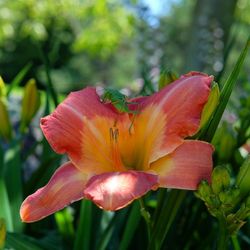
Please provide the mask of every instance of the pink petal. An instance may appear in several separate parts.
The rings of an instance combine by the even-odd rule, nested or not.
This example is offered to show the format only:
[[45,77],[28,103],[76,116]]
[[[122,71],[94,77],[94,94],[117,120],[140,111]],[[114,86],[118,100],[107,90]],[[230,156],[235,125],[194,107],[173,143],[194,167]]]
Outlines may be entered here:
[[52,177],[48,184],[42,188],[38,190],[33,194],[27,197],[22,204],[20,211],[20,215],[23,222],[33,222],[41,219],[63,208],[73,202],[83,198],[83,193],[84,187],[87,181],[87,176],[81,173],[70,161],[59,167]]
[[86,198],[90,199],[100,207],[106,210],[112,210],[112,211],[120,209],[126,206],[136,199],[140,197],[146,193],[150,190],[157,187],[157,176],[152,174],[142,172],[130,171],[125,172],[114,172],[106,173],[92,177],[87,184],[85,189],[84,194]]
[[210,181],[213,161],[212,163],[212,159],[213,147],[211,144],[205,142],[189,140],[180,145],[177,149],[170,154],[162,158],[151,164],[151,170],[155,171],[159,176],[159,186],[163,187],[194,190],[197,189],[197,185],[204,179]]
[[97,116],[106,117],[115,121],[121,119],[123,119],[121,114],[118,114],[112,106],[111,104],[103,104],[100,99],[96,92],[95,88],[88,87],[80,91],[72,92],[56,109],[52,114],[41,119],[41,127],[45,136],[52,147],[56,152],[62,154],[67,153],[71,159],[75,162],[79,161],[82,155],[81,148],[82,132],[84,125],[84,121],[88,120]]
[[[157,139],[152,145],[155,143],[154,150],[152,150],[149,162],[150,163],[171,152],[181,144],[183,143],[183,138],[194,135],[198,130],[200,121],[201,113],[210,93],[210,89],[209,87],[213,79],[214,78],[203,73],[191,72],[188,74],[183,76],[179,79],[164,88],[160,91],[148,97],[143,97],[130,100],[132,102],[137,102],[138,104],[133,104],[129,107],[134,110],[138,109],[140,112],[137,118],[138,122],[134,124],[140,126],[140,117],[146,116],[143,113],[150,113],[151,115],[148,120],[147,127],[145,127],[145,131],[149,131],[155,134]],[[149,138],[148,134],[145,138]],[[163,125],[163,128],[159,130]]]

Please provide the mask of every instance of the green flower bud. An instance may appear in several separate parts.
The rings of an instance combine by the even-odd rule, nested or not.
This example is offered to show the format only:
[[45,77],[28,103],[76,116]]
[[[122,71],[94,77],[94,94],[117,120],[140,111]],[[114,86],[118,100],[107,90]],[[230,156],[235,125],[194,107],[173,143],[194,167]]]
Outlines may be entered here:
[[39,108],[40,104],[40,96],[37,88],[36,83],[34,79],[30,79],[26,85],[24,90],[24,94],[22,102],[21,117],[21,123],[20,128],[21,132],[24,132],[26,128],[29,124]]
[[6,226],[5,222],[3,218],[0,218],[0,249],[3,249],[5,244],[6,232]]
[[233,188],[226,191],[222,192],[221,191],[218,195],[220,200],[222,204],[222,210],[227,213],[233,209],[237,203],[238,203],[239,199],[240,192],[238,188]]
[[211,188],[206,180],[202,180],[199,185],[196,193],[199,198],[205,201],[209,201],[210,197],[212,193],[212,192]]
[[158,86],[159,90],[160,90],[169,84],[173,82],[178,79],[177,75],[172,71],[170,70],[166,70],[168,71],[165,71],[160,74],[160,78],[158,84]]
[[213,192],[216,194],[220,193],[222,191],[230,186],[230,176],[228,171],[226,167],[220,166],[218,166],[213,170],[212,175],[212,184],[211,184]]
[[5,96],[5,92],[6,90],[4,82],[1,76],[0,77],[0,98],[4,96]]
[[224,122],[220,128],[218,129],[212,142],[216,149],[217,155],[218,153],[218,158],[220,161],[221,162],[227,162],[232,156],[235,150],[236,145],[237,145],[235,133],[232,129],[232,128],[228,126],[228,124]]
[[201,116],[200,128],[201,128],[207,123],[214,112],[219,102],[220,93],[218,85],[216,82],[213,82],[213,83],[210,94],[208,100],[203,109]]
[[9,116],[6,105],[5,104],[1,98],[0,100],[0,132],[0,136],[7,140],[10,140],[12,136],[12,130],[10,121]]
[[240,189],[241,197],[245,197],[246,195],[250,194],[250,154],[246,159],[241,167],[236,179],[236,184],[239,188]]

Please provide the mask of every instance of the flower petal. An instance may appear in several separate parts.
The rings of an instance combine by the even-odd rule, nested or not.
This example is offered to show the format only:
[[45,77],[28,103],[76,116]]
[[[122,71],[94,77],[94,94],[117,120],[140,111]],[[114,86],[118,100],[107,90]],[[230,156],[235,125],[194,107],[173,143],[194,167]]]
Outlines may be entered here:
[[95,203],[100,207],[106,210],[110,210],[112,211],[120,209],[126,206],[136,199],[140,197],[150,190],[157,187],[157,182],[158,176],[151,174],[142,172],[130,171],[125,172],[112,172],[94,176],[88,182],[84,191],[85,198],[91,199]]
[[182,189],[195,190],[200,181],[203,179],[210,181],[210,179],[212,168],[212,160],[213,146],[210,144],[205,142],[189,140],[180,145],[177,149],[170,154],[162,158],[151,164],[150,170],[155,171],[159,176],[159,186],[162,187],[175,188]]
[[[150,144],[152,147],[149,163],[150,163],[171,152],[183,143],[183,138],[194,135],[198,130],[200,121],[201,113],[209,95],[210,90],[209,86],[214,78],[203,73],[191,72],[188,74],[183,76],[179,79],[164,88],[160,91],[146,98],[143,97],[130,100],[132,103],[137,102],[137,105],[133,104],[129,107],[133,110],[139,109],[139,113],[135,119],[134,126],[136,131],[136,125],[140,131],[144,130],[143,137],[140,139],[144,141],[143,145],[147,144],[146,142],[148,139],[153,140]],[[151,137],[153,133],[154,138]],[[145,124],[145,120],[148,122]]]
[[88,87],[80,91],[72,92],[56,109],[52,114],[41,119],[41,127],[45,136],[52,147],[56,152],[62,154],[67,153],[71,159],[75,162],[79,161],[82,156],[81,148],[82,132],[84,125],[84,121],[100,116],[105,118],[106,117],[114,121],[121,119],[123,119],[124,115],[118,114],[115,110],[111,104],[105,104],[101,102],[99,97],[96,92],[95,88]]
[[38,189],[35,193],[27,197],[23,203],[20,210],[20,215],[23,222],[33,222],[41,219],[63,208],[69,204],[75,201],[83,198],[83,193],[84,187],[88,179],[86,175],[82,174],[71,162],[68,162],[63,165],[56,171],[47,185],[42,188]]

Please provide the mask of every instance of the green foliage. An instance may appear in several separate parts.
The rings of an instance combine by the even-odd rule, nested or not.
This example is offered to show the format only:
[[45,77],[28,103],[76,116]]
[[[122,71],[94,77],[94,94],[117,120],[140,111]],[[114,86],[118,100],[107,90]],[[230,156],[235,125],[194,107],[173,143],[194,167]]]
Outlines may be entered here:
[[[0,34],[2,38],[0,42],[0,68],[8,84],[4,85],[0,78],[0,100],[4,105],[4,109],[0,110],[0,127],[7,123],[7,136],[0,137],[0,248],[4,241],[5,247],[20,250],[37,249],[63,250],[72,249],[96,250],[107,249],[150,249],[154,250],[170,248],[177,249],[210,249],[219,231],[218,248],[224,250],[231,234],[233,246],[249,249],[249,226],[245,226],[250,215],[249,180],[249,157],[246,151],[249,145],[250,131],[249,71],[244,69],[244,59],[248,60],[247,55],[249,40],[237,62],[236,62],[244,35],[237,33],[223,56],[223,64],[228,67],[220,73],[217,84],[213,85],[211,94],[203,112],[200,132],[191,139],[202,139],[213,143],[215,147],[214,162],[215,168],[212,174],[211,183],[202,181],[197,192],[198,200],[188,191],[160,189],[135,202],[126,208],[116,212],[102,211],[87,200],[74,203],[69,207],[39,222],[29,225],[21,223],[19,216],[20,203],[25,197],[45,184],[64,159],[53,152],[45,139],[41,137],[39,126],[39,118],[50,113],[64,96],[59,95],[57,91],[75,88],[80,89],[82,85],[100,81],[113,84],[117,87],[135,78],[135,71],[139,71],[143,80],[142,87],[136,86],[136,90],[143,95],[153,94],[158,84],[160,89],[176,79],[175,75],[166,73],[155,76],[149,71],[153,67],[162,68],[169,67],[179,69],[188,67],[186,57],[188,44],[193,42],[189,27],[192,19],[191,11],[194,6],[194,1],[185,0],[174,3],[170,12],[160,17],[158,24],[154,26],[144,17],[133,14],[124,4],[113,1],[74,1],[64,0],[59,2],[30,0],[12,1],[3,0],[0,4]],[[128,97],[111,88],[105,88],[100,100],[106,103],[112,103],[119,112],[135,113],[130,111]],[[35,89],[26,94],[26,111],[33,113],[25,121],[25,129],[22,129],[21,101],[25,91],[22,86],[29,78],[34,76],[40,88],[41,100],[40,110],[36,105],[37,94]],[[247,16],[249,5],[246,0],[239,0],[236,9],[236,17],[239,21],[233,25],[248,34],[246,27],[249,22]],[[133,36],[137,28],[144,30],[137,33],[138,47],[135,51]],[[65,87],[64,82],[80,82],[80,86],[76,84]],[[140,56],[140,63],[137,63],[135,52]],[[229,98],[234,90],[235,94],[229,104]],[[249,67],[249,61],[245,61],[245,68]],[[224,81],[224,75],[229,75],[228,79]],[[34,104],[29,111],[30,101]],[[214,41],[210,35],[207,40]],[[209,59],[209,65],[215,63]],[[207,43],[200,42],[201,47]],[[162,54],[158,59],[159,50]],[[132,91],[134,84],[129,86]]]

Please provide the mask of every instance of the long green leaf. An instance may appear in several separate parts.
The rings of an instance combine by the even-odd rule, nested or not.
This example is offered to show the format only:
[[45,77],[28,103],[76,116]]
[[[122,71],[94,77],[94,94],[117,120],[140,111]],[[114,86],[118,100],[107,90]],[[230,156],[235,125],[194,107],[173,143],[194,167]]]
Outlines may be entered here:
[[228,102],[233,89],[236,83],[239,74],[246,56],[249,48],[250,46],[250,37],[249,37],[243,50],[241,53],[233,70],[226,81],[222,89],[220,97],[219,104],[214,114],[213,118],[210,122],[205,132],[201,135],[201,139],[203,139],[209,142],[211,141],[214,135],[222,116]]
[[50,72],[50,64],[48,58],[43,51],[40,45],[41,44],[37,44],[38,51],[41,59],[45,67],[45,71],[47,79],[47,86],[46,84],[47,89],[53,100],[56,107],[58,104],[58,99],[57,94],[54,88],[51,77]]
[[20,85],[21,81],[23,80],[25,76],[31,68],[32,64],[33,63],[30,63],[26,64],[16,76],[10,84],[7,92],[7,96],[9,96],[9,95],[14,88]]
[[21,232],[23,227],[23,225],[21,222],[19,214],[20,205],[21,205],[23,198],[22,186],[21,175],[21,170],[20,149],[20,143],[19,139],[14,141],[13,140],[10,147],[7,151],[5,155],[4,163],[5,167],[5,181],[7,189],[10,205],[11,209],[14,228],[15,232]]
[[92,205],[91,201],[87,200],[84,200],[81,202],[80,219],[78,223],[78,228],[77,232],[74,246],[74,250],[86,250],[91,249],[90,247],[91,227],[92,223],[91,219],[92,211]]
[[134,202],[130,211],[127,221],[122,237],[119,248],[119,250],[124,250],[128,249],[130,243],[133,237],[139,223],[141,218],[139,202]]
[[7,233],[6,241],[5,246],[6,249],[25,250],[46,250],[45,248],[41,247],[41,245],[36,240],[32,238],[21,234],[13,233]]
[[7,191],[5,183],[3,179],[3,178],[0,177],[0,202],[1,206],[0,211],[0,218],[3,218],[5,221],[7,230],[11,232],[12,232],[14,228],[13,227],[13,223],[12,218],[11,209],[10,205]]
[[64,241],[67,245],[71,246],[71,245],[73,241],[74,230],[73,223],[73,216],[70,207],[66,207],[66,208],[62,210],[55,213],[55,218],[57,226],[61,236],[63,237]]
[[185,197],[187,192],[183,190],[171,190],[167,195],[165,202],[162,208],[159,212],[159,215],[156,216],[157,220],[154,226],[152,231],[152,235],[149,246],[148,250],[157,250],[161,249],[161,247],[166,236],[176,216]]

